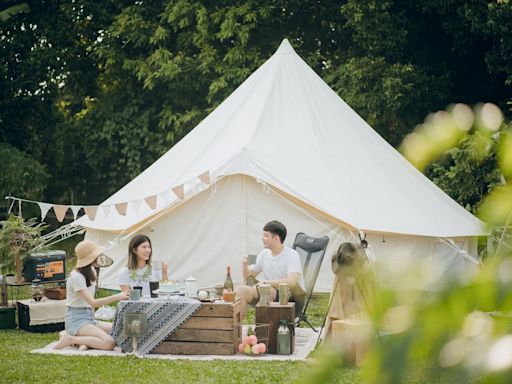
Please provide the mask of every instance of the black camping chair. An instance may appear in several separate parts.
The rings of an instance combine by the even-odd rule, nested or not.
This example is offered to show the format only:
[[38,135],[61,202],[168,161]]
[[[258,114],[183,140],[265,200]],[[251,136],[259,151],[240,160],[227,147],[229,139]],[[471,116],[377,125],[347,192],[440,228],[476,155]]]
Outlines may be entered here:
[[309,236],[306,234],[301,232],[296,235],[292,248],[296,250],[299,254],[301,261],[306,292],[306,294],[301,301],[300,298],[296,298],[296,315],[298,319],[296,322],[296,326],[300,325],[301,321],[303,321],[312,329],[316,332],[317,331],[308,320],[306,312],[318,275],[327,247],[329,240],[328,236],[319,237],[317,238]]

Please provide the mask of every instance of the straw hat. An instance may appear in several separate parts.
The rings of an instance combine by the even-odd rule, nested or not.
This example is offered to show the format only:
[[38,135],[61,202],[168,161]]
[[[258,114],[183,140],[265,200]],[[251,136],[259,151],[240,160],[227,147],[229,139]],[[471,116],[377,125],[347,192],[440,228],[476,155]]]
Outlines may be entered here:
[[79,268],[84,267],[90,264],[100,256],[103,252],[105,248],[97,245],[93,242],[89,240],[84,240],[79,243],[75,248],[75,252],[77,259],[76,267]]

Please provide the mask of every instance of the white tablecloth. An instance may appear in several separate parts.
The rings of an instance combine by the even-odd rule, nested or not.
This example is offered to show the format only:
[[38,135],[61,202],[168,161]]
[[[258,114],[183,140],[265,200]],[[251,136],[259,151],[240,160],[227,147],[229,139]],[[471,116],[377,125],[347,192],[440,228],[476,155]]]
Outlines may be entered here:
[[30,326],[45,324],[60,323],[65,321],[66,311],[66,305],[65,307],[66,300],[53,300],[45,298],[38,302],[31,299],[22,300],[18,300],[19,303],[29,307]]

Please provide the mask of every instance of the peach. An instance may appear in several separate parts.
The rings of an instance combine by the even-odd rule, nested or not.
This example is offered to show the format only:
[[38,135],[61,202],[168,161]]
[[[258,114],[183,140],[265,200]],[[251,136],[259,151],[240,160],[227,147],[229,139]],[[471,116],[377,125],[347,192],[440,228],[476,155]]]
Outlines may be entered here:
[[252,345],[254,345],[258,343],[258,340],[256,336],[254,335],[252,335],[247,337],[248,341],[247,339],[247,344]]

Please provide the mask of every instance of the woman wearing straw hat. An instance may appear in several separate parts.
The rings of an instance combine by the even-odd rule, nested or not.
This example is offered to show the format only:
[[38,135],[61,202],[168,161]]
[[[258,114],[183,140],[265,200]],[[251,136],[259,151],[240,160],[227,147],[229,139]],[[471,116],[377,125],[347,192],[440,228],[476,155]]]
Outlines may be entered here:
[[97,258],[104,252],[104,247],[97,246],[93,241],[85,240],[76,245],[75,252],[77,259],[76,268],[70,272],[67,282],[66,314],[65,327],[66,331],[54,348],[59,349],[76,344],[94,349],[111,350],[115,347],[115,340],[109,335],[112,327],[111,323],[96,321],[93,316],[93,308],[129,298],[129,291],[124,291],[120,293],[103,298],[95,299],[95,284],[93,284],[97,279],[95,268],[98,267]]

